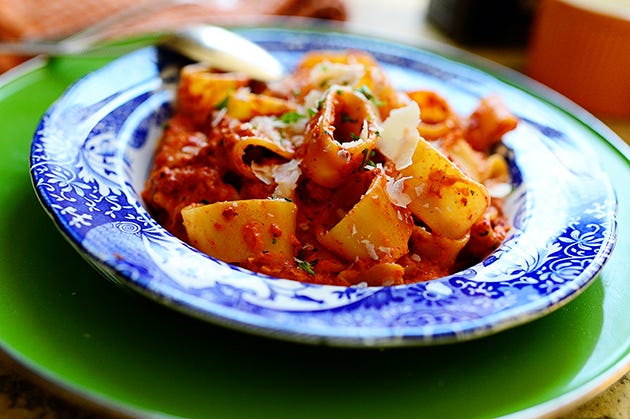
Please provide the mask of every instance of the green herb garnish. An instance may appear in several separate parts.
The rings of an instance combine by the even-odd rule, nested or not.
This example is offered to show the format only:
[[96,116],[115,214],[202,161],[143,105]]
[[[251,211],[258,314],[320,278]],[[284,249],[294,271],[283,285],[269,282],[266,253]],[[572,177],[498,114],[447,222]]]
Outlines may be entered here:
[[305,117],[306,116],[302,114],[294,111],[289,111],[280,116],[279,119],[282,123],[289,124],[294,123],[301,119]]
[[293,200],[291,198],[278,196],[274,194],[275,195],[270,195],[272,196],[268,198],[271,200],[282,200],[288,202],[293,202]]
[[385,105],[385,102],[378,100],[378,99],[366,85],[364,85],[359,88],[355,90],[362,94],[366,97],[366,98],[377,106],[381,106]]
[[313,266],[315,266],[317,262],[317,260],[316,260],[312,262],[305,261],[298,258],[294,258],[298,268],[301,269],[307,273],[311,275],[315,275],[315,271],[313,270]]
[[225,98],[216,104],[215,107],[216,110],[220,110],[226,108],[228,104],[230,96],[230,94],[227,94]]
[[367,148],[362,151],[363,157],[362,161],[360,165],[359,170],[363,169],[364,168],[368,165],[373,166],[375,166],[374,162],[370,159],[375,156],[375,151]]

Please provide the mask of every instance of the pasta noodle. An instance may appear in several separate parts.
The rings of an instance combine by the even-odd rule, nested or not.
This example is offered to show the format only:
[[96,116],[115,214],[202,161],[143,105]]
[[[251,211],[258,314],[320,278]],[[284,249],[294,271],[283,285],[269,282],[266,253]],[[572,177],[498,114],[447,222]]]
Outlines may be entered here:
[[211,256],[268,275],[321,284],[382,286],[419,282],[446,275],[482,259],[500,244],[510,227],[502,211],[502,196],[509,187],[509,169],[501,150],[501,138],[519,122],[496,96],[485,97],[468,117],[460,117],[440,94],[431,90],[396,91],[379,64],[368,54],[356,51],[316,51],[305,55],[290,76],[278,82],[264,84],[234,73],[220,73],[196,64],[183,67],[178,85],[176,111],[164,130],[142,198],[155,218],[173,234]]

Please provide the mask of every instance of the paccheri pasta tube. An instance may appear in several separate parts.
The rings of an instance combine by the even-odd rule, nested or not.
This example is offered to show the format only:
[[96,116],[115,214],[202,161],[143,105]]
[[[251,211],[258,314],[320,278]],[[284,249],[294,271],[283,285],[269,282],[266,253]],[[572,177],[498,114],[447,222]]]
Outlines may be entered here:
[[500,244],[509,228],[502,210],[502,197],[493,197],[490,192],[497,184],[510,185],[508,165],[502,155],[494,152],[503,135],[516,127],[518,121],[495,95],[481,100],[479,106],[467,118],[458,116],[444,97],[430,90],[397,91],[371,55],[355,51],[318,51],[307,54],[286,79],[266,85],[238,74],[214,72],[197,64],[183,67],[178,87],[176,109],[161,138],[143,197],[153,216],[173,234],[211,256],[263,273],[278,277],[323,284],[346,285],[395,285],[424,281],[452,273],[485,257]]

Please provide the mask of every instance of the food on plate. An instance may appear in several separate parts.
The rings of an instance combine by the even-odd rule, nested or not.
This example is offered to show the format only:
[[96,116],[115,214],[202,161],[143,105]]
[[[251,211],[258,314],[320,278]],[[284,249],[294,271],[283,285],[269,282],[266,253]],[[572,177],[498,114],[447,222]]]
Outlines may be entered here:
[[321,284],[382,286],[412,283],[441,277],[481,260],[501,243],[510,227],[502,209],[504,192],[510,183],[509,167],[501,151],[501,138],[519,123],[497,95],[483,98],[470,116],[459,116],[444,97],[432,90],[400,91],[394,87],[384,70],[371,55],[357,51],[316,51],[306,54],[292,74],[278,82],[264,83],[233,73],[220,73],[196,63],[181,69],[175,112],[165,127],[142,198],[155,218],[170,232],[205,253],[229,263],[271,276]]

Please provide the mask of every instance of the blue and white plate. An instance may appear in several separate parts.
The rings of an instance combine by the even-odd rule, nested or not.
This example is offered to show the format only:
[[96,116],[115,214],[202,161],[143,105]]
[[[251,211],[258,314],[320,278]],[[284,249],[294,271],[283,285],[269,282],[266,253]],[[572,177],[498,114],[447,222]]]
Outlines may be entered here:
[[576,127],[572,117],[548,99],[539,97],[518,83],[530,83],[514,75],[494,74],[426,50],[347,34],[281,29],[250,28],[239,31],[269,50],[290,68],[307,51],[315,49],[361,49],[375,55],[398,89],[433,89],[444,95],[460,114],[470,114],[482,96],[497,92],[522,123],[504,138],[509,151],[514,187],[505,206],[514,228],[501,247],[481,263],[449,276],[424,283],[390,287],[340,287],[315,285],[264,276],[221,262],[199,252],[169,234],[147,212],[140,197],[162,127],[171,114],[178,66],[182,63],[155,47],[145,48],[117,60],[74,84],[45,114],[36,131],[31,149],[31,174],[40,201],[72,244],[108,277],[170,307],[219,324],[254,333],[290,340],[345,346],[385,346],[435,344],[465,340],[491,334],[535,319],[569,302],[594,280],[614,247],[616,227],[616,197],[609,182],[589,147],[588,138]]

